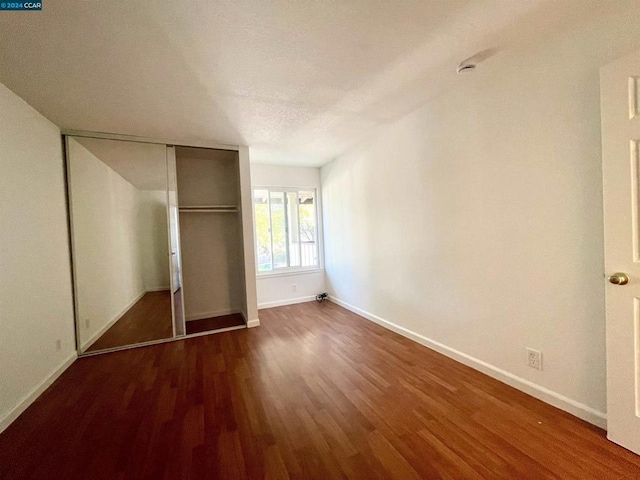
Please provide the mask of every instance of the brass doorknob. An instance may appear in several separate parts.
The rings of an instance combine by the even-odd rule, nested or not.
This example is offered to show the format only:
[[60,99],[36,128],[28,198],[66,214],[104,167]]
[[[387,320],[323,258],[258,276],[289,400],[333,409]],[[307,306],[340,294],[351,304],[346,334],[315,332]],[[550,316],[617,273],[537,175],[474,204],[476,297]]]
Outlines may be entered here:
[[628,283],[629,281],[629,276],[624,273],[618,272],[613,274],[608,278],[610,283],[617,285],[624,285]]

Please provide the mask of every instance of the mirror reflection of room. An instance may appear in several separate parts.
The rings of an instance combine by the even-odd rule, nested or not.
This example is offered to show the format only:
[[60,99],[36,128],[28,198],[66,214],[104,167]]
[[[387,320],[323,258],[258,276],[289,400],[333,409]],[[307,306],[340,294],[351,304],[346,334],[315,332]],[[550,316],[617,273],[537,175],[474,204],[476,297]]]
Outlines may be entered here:
[[77,332],[81,352],[90,352],[174,337],[170,288],[169,245],[167,219],[167,182],[166,149],[164,145],[78,137],[69,137],[67,156],[77,308]]

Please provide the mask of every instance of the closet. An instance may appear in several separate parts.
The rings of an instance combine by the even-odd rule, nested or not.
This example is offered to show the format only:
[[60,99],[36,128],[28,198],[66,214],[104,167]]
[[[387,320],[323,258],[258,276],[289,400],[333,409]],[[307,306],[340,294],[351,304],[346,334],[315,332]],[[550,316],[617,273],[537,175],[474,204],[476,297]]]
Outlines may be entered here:
[[245,326],[246,321],[242,313],[246,311],[246,296],[244,268],[239,167],[238,151],[185,147],[175,147],[175,161],[176,167],[183,296],[182,301],[187,334]]
[[217,148],[183,145],[171,145],[159,140],[89,132],[65,132],[65,143],[71,252],[73,271],[77,349],[81,356],[173,340],[195,335],[258,326],[255,280],[255,262],[248,148],[224,146]]

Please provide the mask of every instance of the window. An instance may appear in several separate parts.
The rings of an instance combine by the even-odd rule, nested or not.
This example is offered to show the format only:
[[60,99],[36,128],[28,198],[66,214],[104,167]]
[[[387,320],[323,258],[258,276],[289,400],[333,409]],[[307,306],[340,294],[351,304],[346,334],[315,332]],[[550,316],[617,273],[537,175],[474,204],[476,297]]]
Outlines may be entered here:
[[254,188],[254,209],[258,274],[282,272],[288,270],[299,270],[319,268],[317,228],[316,189],[274,188]]

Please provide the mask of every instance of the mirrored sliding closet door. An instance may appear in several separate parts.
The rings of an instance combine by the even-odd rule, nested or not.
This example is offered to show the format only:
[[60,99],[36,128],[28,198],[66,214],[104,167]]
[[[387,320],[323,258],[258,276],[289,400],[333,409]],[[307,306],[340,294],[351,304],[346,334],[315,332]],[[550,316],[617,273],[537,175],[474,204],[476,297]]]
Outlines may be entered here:
[[165,145],[93,138],[67,136],[67,169],[76,309],[76,324],[79,353],[90,353],[172,338],[184,333],[184,326],[174,326],[172,311],[173,294],[181,285],[172,286],[172,269],[179,278],[179,268],[174,257],[178,249],[170,245],[178,240],[172,232],[168,204],[170,200],[167,163],[167,149]]

